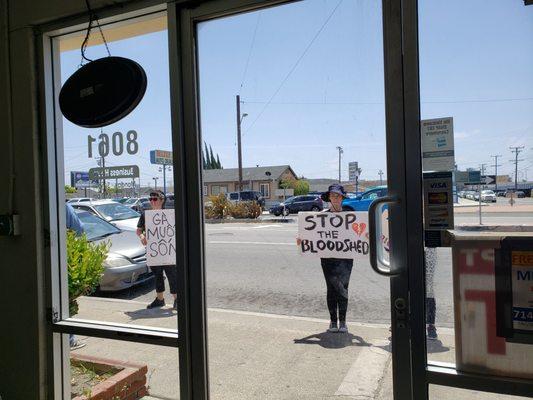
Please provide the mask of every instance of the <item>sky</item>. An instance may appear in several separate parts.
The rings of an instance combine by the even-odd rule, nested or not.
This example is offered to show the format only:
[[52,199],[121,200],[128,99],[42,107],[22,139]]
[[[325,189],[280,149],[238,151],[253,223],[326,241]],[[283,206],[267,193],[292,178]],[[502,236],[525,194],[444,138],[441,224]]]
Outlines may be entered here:
[[[237,167],[236,124],[236,94],[241,96],[242,129],[243,163],[244,167],[289,164],[298,175],[310,178],[336,178],[338,174],[338,145],[343,148],[341,165],[342,179],[348,179],[348,162],[357,160],[362,171],[361,179],[378,179],[379,169],[386,173],[383,50],[381,3],[375,0],[306,0],[296,3],[201,23],[198,27],[198,60],[202,139],[218,153],[224,168]],[[533,178],[533,12],[533,6],[525,7],[522,0],[491,0],[447,1],[427,0],[419,2],[419,32],[421,115],[423,119],[453,117],[456,161],[460,170],[486,163],[487,173],[493,173],[494,155],[499,155],[499,174],[514,173],[510,146],[525,146],[519,158],[519,178]],[[136,156],[108,156],[106,165],[140,165],[142,185],[153,183],[152,177],[163,175],[149,160],[149,151],[153,149],[171,150],[170,100],[167,31],[109,43],[111,54],[134,59],[144,67],[148,77],[148,89],[140,105],[126,118],[104,129],[104,133],[138,131],[140,151]],[[69,170],[85,171],[97,164],[87,153],[87,134],[97,138],[101,130],[79,128],[64,120],[65,176],[68,184]],[[80,65],[80,54],[78,50],[61,53],[61,75],[63,83]],[[87,50],[88,57],[98,58],[106,55],[104,46],[94,46]]]

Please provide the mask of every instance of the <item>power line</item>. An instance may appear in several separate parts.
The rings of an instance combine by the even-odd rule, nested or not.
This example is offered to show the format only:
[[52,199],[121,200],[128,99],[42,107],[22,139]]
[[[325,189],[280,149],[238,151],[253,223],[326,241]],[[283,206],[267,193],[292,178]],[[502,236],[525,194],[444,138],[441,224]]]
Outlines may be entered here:
[[340,0],[332,11],[326,19],[320,28],[306,47],[282,81],[276,90],[264,106],[258,115],[255,119],[247,129],[249,131],[250,131],[272,101],[295,70],[301,61],[307,53],[313,44],[320,35],[334,14],[341,4],[342,4],[343,0]]
[[[363,101],[359,102],[355,101],[342,102],[330,101],[282,101],[278,102],[255,100],[243,101],[243,103],[252,104],[262,104],[285,105],[357,105],[380,105],[384,104],[383,100],[379,102],[375,101],[373,102],[369,101],[367,102]],[[504,98],[500,99],[469,99],[449,100],[421,101],[420,104],[449,104],[472,103],[488,103],[501,102],[524,101],[533,101],[533,98]]]
[[249,65],[249,62],[251,58],[253,48],[255,43],[256,35],[258,29],[259,23],[261,16],[261,12],[258,12],[258,15],[253,35],[245,67],[239,90],[239,94],[240,94],[244,84],[246,77]]

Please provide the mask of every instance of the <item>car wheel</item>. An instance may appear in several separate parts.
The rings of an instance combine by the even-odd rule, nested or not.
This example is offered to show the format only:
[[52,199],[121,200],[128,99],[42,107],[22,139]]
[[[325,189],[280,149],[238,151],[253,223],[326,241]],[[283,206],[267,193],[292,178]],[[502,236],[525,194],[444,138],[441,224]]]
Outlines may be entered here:
[[315,206],[314,205],[311,209],[311,211],[316,212],[320,211],[319,207]]
[[281,213],[279,212],[275,212],[274,214],[276,217],[281,215]]

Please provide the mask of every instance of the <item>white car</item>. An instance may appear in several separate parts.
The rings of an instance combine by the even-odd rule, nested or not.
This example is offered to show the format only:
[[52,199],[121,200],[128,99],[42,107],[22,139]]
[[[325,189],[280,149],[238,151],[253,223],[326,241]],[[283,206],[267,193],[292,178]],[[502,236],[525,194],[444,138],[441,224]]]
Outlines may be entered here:
[[495,192],[491,190],[482,190],[481,193],[481,201],[484,202],[496,202],[497,200]]
[[90,201],[94,201],[94,199],[90,198],[86,198],[83,197],[79,198],[71,198],[67,200],[67,203],[71,203],[69,204],[76,203]]
[[136,231],[138,222],[140,215],[139,213],[124,205],[111,200],[94,200],[96,201],[72,203],[71,206],[78,210],[87,211],[111,223],[122,230],[131,231]]

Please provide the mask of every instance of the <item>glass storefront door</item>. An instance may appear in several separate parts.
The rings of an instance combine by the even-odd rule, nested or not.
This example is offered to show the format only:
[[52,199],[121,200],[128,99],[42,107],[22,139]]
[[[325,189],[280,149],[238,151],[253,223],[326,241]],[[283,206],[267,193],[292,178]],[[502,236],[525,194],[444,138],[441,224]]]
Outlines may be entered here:
[[[219,1],[180,11],[179,18],[183,144],[188,159],[186,197],[191,227],[186,236],[193,259],[189,266],[190,323],[203,330],[203,339],[191,331],[190,353],[190,379],[193,389],[207,391],[208,378],[211,398],[320,399],[332,396],[348,397],[359,396],[405,399],[412,397],[408,278],[408,263],[415,263],[416,255],[408,256],[405,169],[405,157],[400,8],[393,2],[322,2],[310,0],[298,2]],[[358,226],[369,234],[371,254],[355,262],[350,275],[328,277],[332,268],[317,259],[302,258],[296,245],[298,212],[319,212],[330,207],[320,196],[331,184],[341,182],[351,199],[345,199],[345,209],[368,215],[368,223]],[[325,294],[332,281],[343,286],[347,305]],[[353,176],[354,162],[362,168],[356,181]],[[411,221],[421,220],[421,213],[411,217]],[[345,321],[349,331],[338,330]]]
[[[429,198],[424,190],[419,86],[418,29],[420,15],[435,18],[443,12],[434,6],[419,7],[416,1],[218,0],[193,4],[174,4],[102,19],[102,34],[94,29],[86,50],[91,56],[122,55],[141,63],[149,80],[145,99],[127,118],[101,130],[84,131],[67,122],[59,112],[57,98],[62,83],[78,68],[78,49],[84,39],[86,25],[61,27],[46,36],[43,44],[47,149],[50,244],[50,314],[55,372],[54,396],[58,399],[90,394],[90,389],[78,383],[89,378],[97,385],[115,373],[129,373],[140,378],[119,389],[152,399],[298,399],[349,398],[438,400],[448,398],[448,386],[454,386],[458,398],[472,399],[481,392],[530,395],[531,380],[462,371],[453,364],[454,332],[453,318],[451,270],[426,268],[444,255],[449,260],[447,250],[433,250],[424,234],[424,202]],[[346,192],[343,209],[369,218],[351,229],[368,236],[367,254],[335,275],[319,257],[305,259],[297,248],[299,212],[319,213],[333,207],[321,195],[333,184],[341,184]],[[146,252],[139,243],[136,221],[160,190],[175,214],[176,274],[156,272],[146,266]],[[65,199],[77,197],[69,204],[86,228],[87,240],[98,243],[106,254],[101,281],[77,295],[76,307],[70,307],[69,289],[77,282],[73,265],[75,235],[67,233]],[[423,120],[453,116],[455,108],[431,100],[422,106]],[[134,165],[138,175],[111,179],[93,178],[89,170],[118,169]],[[522,125],[528,125],[526,106],[522,106]],[[509,101],[531,102],[526,94]]]

